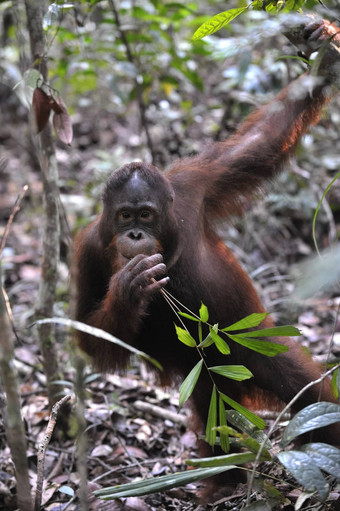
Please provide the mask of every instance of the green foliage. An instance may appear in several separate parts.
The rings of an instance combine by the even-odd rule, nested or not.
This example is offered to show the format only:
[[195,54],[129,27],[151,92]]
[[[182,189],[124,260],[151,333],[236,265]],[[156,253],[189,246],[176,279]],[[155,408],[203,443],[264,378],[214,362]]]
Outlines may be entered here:
[[[251,418],[254,420],[249,420],[245,415],[245,414],[231,408],[226,411],[227,422],[238,430],[245,434],[245,438],[251,438],[260,444],[264,444],[265,448],[270,449],[272,446],[267,436],[262,429],[265,427],[265,422],[260,418],[255,415]],[[246,414],[248,412],[246,409]]]
[[212,343],[214,343],[216,347],[222,354],[226,355],[230,354],[230,350],[229,346],[226,342],[221,336],[217,334],[214,328],[209,327],[209,333],[206,339],[209,341],[205,343],[204,340],[202,347],[208,347],[210,344],[209,345],[210,340],[212,345]]
[[[216,442],[217,430],[220,434],[220,446],[227,453],[229,449],[229,430],[227,426],[225,411],[225,404],[234,409],[259,429],[265,428],[265,422],[243,406],[220,391],[214,380],[214,374],[238,381],[243,381],[253,377],[252,373],[242,365],[224,365],[211,367],[207,366],[203,352],[207,349],[215,346],[222,354],[229,355],[231,350],[229,346],[221,336],[219,332],[229,339],[250,349],[268,356],[274,356],[287,350],[287,346],[258,339],[258,337],[301,335],[296,328],[288,326],[249,331],[250,328],[256,327],[266,318],[267,313],[252,314],[233,324],[221,329],[216,325],[209,325],[209,312],[206,306],[202,303],[198,316],[187,312],[177,314],[186,319],[198,323],[198,333],[199,343],[197,344],[194,338],[186,327],[182,328],[175,325],[177,335],[179,340],[188,347],[196,349],[200,357],[200,361],[193,368],[183,382],[179,390],[179,402],[180,408],[189,399],[203,370],[208,371],[212,382],[212,387],[210,403],[206,427],[206,440],[212,447]],[[203,326],[209,329],[208,335],[203,339]],[[245,333],[228,333],[231,332],[239,332],[240,330],[249,330]]]
[[147,354],[137,349],[105,331],[99,328],[93,327],[81,322],[59,317],[49,318],[43,319],[36,321],[36,325],[52,323],[62,325],[68,328],[72,328],[77,330],[105,340],[121,347],[140,357],[149,363],[155,366],[157,369],[162,370],[162,366],[158,361],[151,357]]
[[179,407],[180,409],[185,402],[191,395],[194,389],[202,369],[203,360],[200,360],[194,367],[182,383],[179,390],[180,395],[179,402]]
[[338,370],[335,370],[332,376],[331,384],[333,392],[335,396],[335,397],[339,399],[340,391],[340,368],[336,369]]
[[[229,333],[256,327],[265,319],[267,313],[253,314],[227,327],[219,329],[217,325],[208,325],[209,314],[208,310],[202,305],[199,314],[199,319],[192,314],[181,314],[187,319],[198,322],[198,328],[200,343],[194,345],[194,339],[189,332],[184,336],[185,329],[176,329],[180,334],[181,340],[198,350],[201,360],[196,365],[182,384],[180,391],[180,402],[181,406],[193,391],[203,368],[208,371],[213,382],[213,373],[221,376],[239,381],[243,381],[252,377],[251,372],[243,366],[227,365],[210,367],[206,366],[202,351],[215,345],[218,349],[225,342],[218,332],[222,333],[231,340],[253,350],[269,356],[274,356],[287,350],[286,346],[258,339],[260,337],[300,336],[299,330],[291,326],[275,327],[254,330],[243,333]],[[234,436],[240,444],[248,450],[244,455],[248,462],[254,460],[257,453],[261,452],[259,459],[270,460],[271,456],[265,446],[268,441],[265,437],[255,438],[249,424],[254,425],[258,432],[266,426],[263,420],[219,390],[217,384],[213,383],[206,428],[206,440],[211,446],[215,445],[219,432],[221,448],[228,453],[230,443],[229,436]],[[321,499],[326,499],[329,489],[320,469],[332,474],[337,473],[338,469],[339,451],[320,444],[316,444],[298,451],[283,452],[278,455],[279,459],[301,484],[309,491],[318,491]],[[340,421],[340,406],[330,403],[317,403],[306,408],[293,418],[286,429],[281,443],[284,447],[297,436],[306,432]],[[219,466],[223,464],[239,464],[243,462],[235,454],[195,461],[194,466],[208,467]],[[227,417],[229,412],[225,410],[224,403],[239,413],[237,418],[247,422],[237,426],[242,430],[247,430],[247,434],[240,433],[227,425]],[[209,327],[209,334],[202,340],[202,323]],[[317,452],[316,460],[311,461],[310,456]],[[229,346],[226,355],[230,353]]]
[[193,40],[198,40],[214,33],[229,24],[229,23],[249,9],[260,11],[266,10],[265,11],[271,14],[286,13],[294,11],[301,11],[303,6],[310,8],[314,6],[316,2],[312,4],[306,0],[255,0],[244,7],[234,8],[217,14],[203,23],[195,32],[193,36]]
[[308,406],[295,415],[286,428],[281,443],[284,448],[298,436],[318,428],[326,426],[340,421],[340,405],[334,403],[324,402],[318,402]]
[[191,336],[187,330],[181,328],[176,325],[175,324],[176,333],[178,338],[181,342],[189,347],[195,347],[196,345],[195,339]]
[[161,491],[165,491],[175,487],[181,486],[219,474],[236,467],[232,465],[231,466],[215,467],[201,468],[184,472],[162,476],[121,485],[114,486],[95,491],[94,495],[99,498],[106,500],[135,496],[140,496]]
[[[145,101],[148,105],[150,96],[154,90],[162,90],[166,98],[183,79],[202,91],[204,83],[196,70],[192,55],[205,55],[209,53],[205,43],[194,43],[190,41],[191,24],[197,10],[196,2],[183,3],[146,0],[121,4],[115,3],[120,25],[119,27],[112,9],[99,2],[77,2],[77,17],[82,20],[75,29],[73,13],[68,4],[51,4],[44,20],[45,30],[51,53],[50,74],[53,86],[59,90],[67,84],[68,92],[75,96],[84,95],[103,86],[109,75],[111,82],[111,93],[115,100],[126,104],[137,97],[136,84],[137,77],[143,91]],[[180,30],[183,35],[187,32],[188,38],[187,44],[178,45],[177,36]],[[124,32],[123,38],[121,26]]]
[[258,340],[251,337],[247,337],[243,335],[229,335],[229,338],[238,343],[252,350],[265,355],[270,356],[275,356],[278,354],[286,352],[289,348],[283,345],[271,343],[269,344],[265,341]]
[[193,36],[193,40],[197,40],[214,33],[219,30],[225,26],[238,16],[248,9],[248,7],[243,7],[239,8],[231,9],[230,10],[220,13],[216,15],[207,21],[197,29]]
[[247,419],[259,429],[264,429],[265,425],[265,421],[249,410],[229,397],[222,393],[220,393],[220,395],[224,402],[228,404],[228,406],[234,409],[244,416]]
[[[329,490],[329,486],[326,482],[320,470],[315,463],[311,463],[311,458],[306,454],[300,451],[291,451],[278,453],[278,457],[281,462],[294,476],[306,490],[312,492],[317,491],[323,501],[327,497]],[[301,470],[302,466],[304,470]]]
[[217,414],[217,396],[216,387],[217,386],[213,385],[207,420],[206,429],[206,440],[211,446],[215,445],[216,439]]
[[228,426],[227,425],[226,411],[223,400],[221,395],[219,393],[219,417],[220,431],[219,429],[220,437],[220,444],[222,451],[227,452],[229,452],[229,434],[224,433],[226,432],[221,431],[221,428]]
[[[263,429],[265,425],[264,421],[235,401],[220,391],[214,380],[214,374],[237,381],[243,381],[253,377],[252,373],[242,365],[225,365],[208,367],[203,353],[206,349],[216,347],[223,355],[229,355],[231,351],[229,346],[219,333],[239,344],[268,356],[274,356],[287,350],[286,346],[268,341],[258,339],[259,337],[301,335],[296,328],[288,326],[284,327],[273,327],[268,329],[252,330],[248,329],[256,327],[266,318],[267,313],[254,313],[227,327],[219,329],[217,325],[208,324],[209,312],[206,306],[202,303],[198,316],[187,312],[178,314],[185,319],[198,323],[198,344],[183,322],[184,329],[175,325],[177,335],[179,340],[190,348],[196,348],[200,359],[183,382],[179,390],[179,404],[181,408],[191,395],[201,374],[202,370],[208,371],[212,382],[212,391],[206,427],[206,440],[211,446],[215,445],[217,428],[220,433],[220,443],[223,450],[228,453],[229,447],[229,439],[225,413],[225,403],[242,415],[259,429]],[[210,331],[203,340],[203,326]],[[231,332],[238,332],[245,329],[246,333],[228,333]]]
[[[280,452],[277,456],[279,460],[304,488],[310,492],[317,492],[321,500],[325,500],[328,495],[330,488],[322,472],[323,471],[340,480],[340,450],[334,447],[324,443],[311,443],[302,446],[299,450],[292,450]],[[284,448],[298,436],[318,428],[328,426],[340,421],[340,405],[334,403],[320,402],[308,406],[296,414],[285,429],[281,443]]]
[[306,0],[265,0],[261,1],[262,0],[254,2],[254,7],[259,10],[263,8],[270,13],[288,12],[293,11],[300,10],[306,2]]
[[283,345],[265,341],[258,340],[257,337],[269,337],[292,336],[300,336],[301,334],[297,328],[290,326],[282,326],[242,333],[234,334],[229,334],[228,332],[251,327],[256,326],[268,315],[264,313],[262,314],[253,314],[234,324],[228,327],[221,329],[230,339],[252,350],[271,357],[287,351],[288,347]]
[[200,308],[199,311],[200,320],[204,323],[207,323],[209,318],[209,313],[207,307],[202,303]]
[[301,447],[301,451],[307,454],[319,468],[336,478],[340,479],[340,450],[333,446],[323,443],[310,443],[306,444]]
[[268,313],[254,313],[229,326],[221,330],[227,332],[238,330],[241,330],[256,327],[268,316]]
[[252,377],[252,373],[248,369],[241,365],[229,365],[227,366],[219,366],[209,367],[209,370],[219,375],[239,381],[243,381]]
[[[245,453],[234,453],[226,455],[218,456],[214,457],[204,458],[191,459],[187,460],[187,464],[191,466],[204,468],[205,467],[213,467],[233,465],[239,465],[251,462],[255,460],[255,454],[251,452],[247,452]],[[262,461],[266,460],[263,456]]]

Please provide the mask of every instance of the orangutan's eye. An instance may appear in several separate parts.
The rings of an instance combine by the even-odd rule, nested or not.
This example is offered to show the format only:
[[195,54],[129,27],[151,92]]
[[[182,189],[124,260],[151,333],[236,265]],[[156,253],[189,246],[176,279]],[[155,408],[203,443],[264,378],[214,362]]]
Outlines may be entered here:
[[139,217],[141,220],[142,221],[152,221],[154,217],[154,215],[152,211],[145,209],[140,212]]
[[130,212],[126,210],[124,210],[119,213],[119,220],[121,220],[126,221],[131,220],[132,216]]

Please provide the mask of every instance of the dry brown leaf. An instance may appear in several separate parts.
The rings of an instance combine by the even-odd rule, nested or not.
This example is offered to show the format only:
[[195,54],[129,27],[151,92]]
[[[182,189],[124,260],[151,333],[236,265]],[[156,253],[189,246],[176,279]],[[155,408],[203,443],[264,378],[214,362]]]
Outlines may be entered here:
[[35,115],[36,129],[36,133],[40,133],[46,125],[48,121],[51,110],[50,98],[41,88],[37,87],[33,91],[32,107],[34,111]]
[[152,508],[143,500],[137,497],[128,497],[125,501],[124,506],[124,510],[129,511],[151,511]]
[[59,114],[54,108],[53,125],[57,135],[60,140],[64,143],[68,145],[72,142],[73,136],[73,132],[71,120],[66,107],[61,98],[58,98],[58,104],[61,111]]
[[96,457],[105,457],[110,455],[113,451],[112,447],[111,447],[108,445],[99,445],[95,447],[94,448],[91,453],[91,456]]
[[60,114],[66,111],[66,107],[59,96],[58,100],[55,100],[53,96],[51,94],[50,99],[50,106],[53,111],[57,114]]

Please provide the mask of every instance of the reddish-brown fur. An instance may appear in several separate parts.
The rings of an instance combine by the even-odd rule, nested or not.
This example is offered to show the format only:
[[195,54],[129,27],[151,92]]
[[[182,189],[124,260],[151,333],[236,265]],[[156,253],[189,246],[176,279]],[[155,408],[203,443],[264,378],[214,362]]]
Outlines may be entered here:
[[[76,251],[78,270],[78,319],[109,332],[158,359],[165,369],[159,380],[167,384],[178,376],[183,379],[199,359],[196,351],[185,346],[177,340],[174,328],[176,317],[160,293],[161,285],[153,287],[151,276],[170,276],[166,287],[176,298],[196,314],[202,302],[208,306],[211,324],[218,323],[222,327],[229,325],[252,313],[264,310],[251,281],[229,249],[223,243],[215,231],[216,220],[240,212],[265,181],[273,178],[282,168],[295,149],[299,140],[311,124],[315,123],[328,97],[326,82],[309,87],[307,77],[303,76],[285,89],[275,100],[251,114],[234,136],[225,142],[212,144],[197,156],[177,161],[164,176],[154,167],[140,163],[134,163],[124,166],[112,175],[104,193],[104,209],[102,214],[77,236]],[[287,353],[271,358],[261,355],[235,344],[231,345],[231,355],[225,359],[214,347],[207,350],[207,362],[209,366],[225,364],[244,364],[255,377],[243,383],[218,378],[219,388],[232,398],[241,402],[244,396],[256,395],[256,388],[271,392],[284,402],[290,401],[303,386],[320,376],[320,369],[296,343],[289,339],[280,338],[278,342],[286,344],[290,349]],[[115,252],[117,231],[114,217],[109,215],[115,204],[116,197],[133,176],[146,185],[147,193],[152,189],[159,203],[160,221],[152,232],[158,247],[145,256],[137,256],[139,286],[134,286],[129,264],[126,270],[124,257]],[[96,366],[105,371],[113,371],[126,365],[130,354],[121,348],[86,334],[80,334],[80,345],[93,359]],[[195,412],[201,421],[205,422],[209,403],[211,382],[203,371],[192,397]],[[318,400],[334,401],[329,383],[325,382],[321,388],[317,386],[308,389],[293,407],[295,411]],[[340,428],[335,425],[327,435],[327,440],[336,442],[340,437]],[[187,325],[193,336],[197,336],[196,325],[189,321]],[[260,327],[270,327],[273,321],[268,317]],[[154,268],[162,262],[162,257],[166,266]],[[325,31],[331,33],[327,23]],[[159,252],[162,256],[152,256]]]

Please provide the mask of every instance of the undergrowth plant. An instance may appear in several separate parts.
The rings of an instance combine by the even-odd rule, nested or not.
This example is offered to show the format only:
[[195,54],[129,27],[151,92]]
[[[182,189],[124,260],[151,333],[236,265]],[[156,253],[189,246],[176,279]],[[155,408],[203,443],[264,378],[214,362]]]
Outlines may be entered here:
[[[302,335],[296,327],[284,326],[253,330],[264,320],[268,313],[254,313],[231,325],[221,328],[216,324],[209,324],[209,312],[206,306],[202,304],[197,315],[189,311],[185,312],[179,311],[175,298],[163,290],[164,295],[172,308],[175,309],[182,326],[175,325],[179,341],[198,352],[200,358],[181,385],[179,391],[179,410],[189,398],[194,390],[202,371],[208,371],[211,381],[211,398],[206,427],[205,440],[212,446],[218,443],[226,454],[208,458],[190,459],[185,462],[195,468],[192,470],[101,489],[94,492],[95,497],[107,500],[126,497],[139,496],[170,489],[210,477],[235,468],[250,470],[239,466],[253,462],[252,480],[259,461],[280,462],[306,490],[303,494],[304,501],[316,494],[321,501],[327,499],[331,485],[325,478],[324,473],[340,481],[340,450],[325,443],[307,443],[298,450],[283,450],[273,458],[271,452],[272,446],[269,437],[289,405],[280,414],[267,435],[264,433],[265,421],[221,391],[214,379],[215,374],[241,382],[252,377],[252,373],[243,365],[208,366],[204,351],[215,347],[226,357],[232,352],[228,344],[235,342],[269,357],[285,352],[288,348],[283,345],[260,339],[265,337],[296,336]],[[280,446],[285,449],[296,437],[317,428],[330,425],[340,420],[340,405],[323,402],[311,405],[297,413],[285,429]],[[275,478],[269,475],[265,477],[273,482],[259,478],[257,485],[265,496],[269,507],[283,501],[284,497],[275,486]],[[197,323],[197,340],[190,334],[181,317]],[[236,443],[243,452],[229,453],[230,443]],[[249,488],[246,510],[250,501],[251,481]],[[208,334],[203,336],[204,327],[208,328]],[[336,369],[332,368],[326,375]]]
[[[207,307],[202,303],[198,315],[180,311],[177,315],[198,323],[198,341],[196,341],[182,322],[183,327],[175,326],[178,339],[190,348],[197,349],[200,359],[185,379],[179,389],[179,408],[185,403],[192,393],[200,376],[202,370],[208,371],[212,383],[210,404],[206,427],[206,441],[212,446],[216,444],[217,426],[226,426],[226,414],[225,405],[239,412],[260,430],[265,427],[265,422],[253,413],[221,391],[216,383],[214,376],[216,374],[237,381],[243,381],[253,377],[252,373],[243,365],[234,365],[208,366],[204,352],[213,346],[224,355],[228,356],[231,352],[229,345],[230,341],[240,344],[249,349],[270,357],[288,351],[287,346],[260,339],[264,337],[297,336],[301,335],[297,328],[290,326],[283,326],[254,330],[250,330],[259,326],[269,313],[254,313],[231,325],[220,329],[218,324],[209,324],[209,313]],[[221,447],[225,452],[229,452],[229,444],[228,431],[226,428],[219,430]],[[209,332],[203,339],[203,326],[207,327]]]

